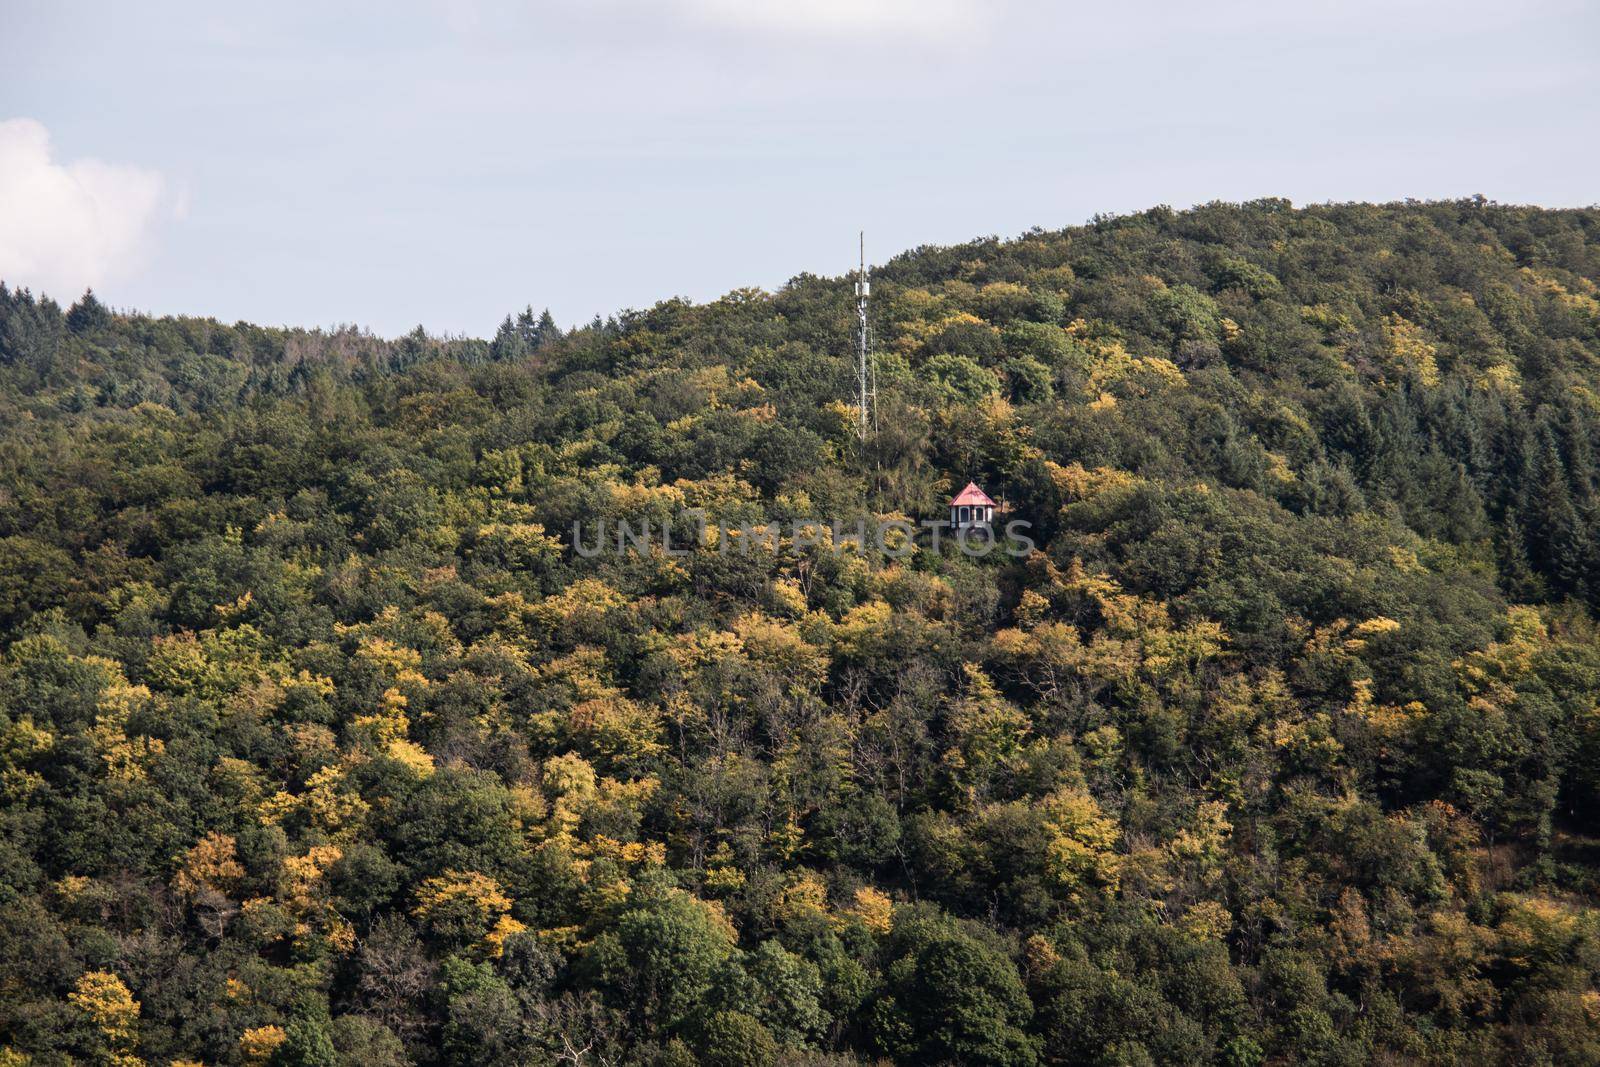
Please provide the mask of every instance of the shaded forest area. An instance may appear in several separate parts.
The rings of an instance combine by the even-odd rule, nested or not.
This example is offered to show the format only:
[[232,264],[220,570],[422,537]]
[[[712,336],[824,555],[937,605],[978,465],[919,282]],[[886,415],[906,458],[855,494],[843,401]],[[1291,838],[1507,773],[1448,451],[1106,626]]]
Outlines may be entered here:
[[[676,299],[569,331],[527,310],[488,341],[281,330],[113,312],[89,295],[69,308],[0,286],[0,1064],[597,1065],[1106,1064],[1600,1063],[1600,643],[1600,211],[1511,208],[1482,201],[1295,208],[1275,200],[1100,219],[1080,228],[906,252],[873,277],[881,431],[863,446],[853,438],[850,279],[809,277],[699,305]],[[920,548],[906,560],[789,539],[769,550],[577,557],[573,522],[648,520],[687,539],[691,507],[730,525],[802,518],[933,518],[970,478],[1032,526],[1041,551],[1024,560]]]

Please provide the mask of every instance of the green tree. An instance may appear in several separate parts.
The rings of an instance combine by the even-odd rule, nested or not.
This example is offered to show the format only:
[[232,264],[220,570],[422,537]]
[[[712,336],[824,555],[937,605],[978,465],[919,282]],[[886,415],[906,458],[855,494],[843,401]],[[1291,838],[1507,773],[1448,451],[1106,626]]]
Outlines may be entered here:
[[960,1062],[999,1065],[1030,1065],[1038,1062],[1038,1041],[1025,1030],[1034,1011],[1014,963],[994,947],[963,930],[958,923],[935,912],[906,910],[896,915],[895,926],[888,945],[883,988],[871,1010],[873,1032],[881,1049],[888,1055],[923,1062]]
[[665,890],[621,913],[614,927],[598,936],[585,955],[584,968],[617,1006],[632,1013],[641,1025],[670,1033],[682,1027],[699,1010],[719,969],[732,958],[736,950],[727,927],[718,922],[709,906],[678,890]]

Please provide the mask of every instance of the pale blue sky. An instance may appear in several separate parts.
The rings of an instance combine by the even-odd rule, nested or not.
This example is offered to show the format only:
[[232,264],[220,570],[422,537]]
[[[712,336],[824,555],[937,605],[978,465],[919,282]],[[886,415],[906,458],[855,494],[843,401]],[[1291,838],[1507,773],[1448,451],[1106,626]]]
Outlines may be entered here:
[[883,258],[911,246],[1079,223],[1096,213],[1275,195],[1301,202],[1484,194],[1498,200],[1573,207],[1600,202],[1600,7],[1580,2],[1064,3],[1017,0],[554,0],[550,2],[155,4],[0,1],[0,277],[69,299],[88,281],[113,305],[311,326],[353,322],[390,335],[412,327],[486,335],[509,309],[547,305],[564,324],[678,295],[704,300],[741,285],[777,286],[799,271],[840,274],[853,262],[857,228],[868,230],[869,257]]

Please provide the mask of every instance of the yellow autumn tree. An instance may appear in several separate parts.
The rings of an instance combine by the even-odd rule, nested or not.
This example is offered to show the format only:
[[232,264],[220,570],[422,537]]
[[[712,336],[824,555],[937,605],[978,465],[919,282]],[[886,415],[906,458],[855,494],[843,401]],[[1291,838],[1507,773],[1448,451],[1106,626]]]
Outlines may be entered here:
[[1426,387],[1439,385],[1440,375],[1436,357],[1437,349],[1427,340],[1421,327],[1397,314],[1391,314],[1384,324],[1384,334],[1391,356],[1402,365],[1414,369],[1419,379]]
[[560,592],[541,601],[530,608],[531,618],[549,635],[561,630],[590,629],[601,623],[606,613],[627,605],[627,597],[599,579],[582,578],[573,582]]
[[237,859],[235,839],[229,835],[213,832],[199,840],[186,854],[183,862],[173,881],[173,887],[181,896],[191,901],[207,893],[229,896],[244,876],[244,869]]
[[292,817],[302,819],[334,840],[346,842],[356,839],[364,833],[371,807],[354,789],[344,776],[350,768],[347,764],[330,763],[320,768],[307,779],[305,791],[297,795],[282,790],[261,804],[261,820],[267,824],[279,824]]
[[505,939],[525,927],[509,915],[513,902],[493,877],[477,872],[449,871],[442,875],[427,879],[419,888],[413,913],[440,939],[465,946],[475,946],[487,955],[498,955]]
[[268,1025],[245,1030],[239,1038],[238,1045],[241,1058],[248,1067],[265,1067],[276,1051],[285,1042],[287,1035],[283,1028],[275,1025]]
[[976,664],[964,664],[964,689],[950,710],[948,728],[955,745],[943,755],[944,768],[958,788],[975,795],[983,792],[995,773],[1014,762],[1021,754],[1031,728],[1028,716],[1002,696],[988,676]]
[[502,522],[481,525],[477,528],[473,556],[484,557],[501,566],[514,571],[534,570],[546,566],[560,555],[561,547],[559,541],[547,535],[542,525],[526,522]]
[[531,725],[556,747],[575,747],[604,771],[635,773],[645,768],[663,752],[661,717],[654,708],[631,699],[612,680],[603,651],[585,646],[535,672],[537,679],[546,686],[554,708],[531,716]]
[[165,752],[163,740],[142,735],[130,736],[127,732],[130,716],[151,700],[152,694],[146,686],[129,684],[116,662],[99,657],[88,657],[86,661],[101,667],[109,680],[98,701],[95,725],[91,733],[100,752],[108,777],[113,780],[132,783],[146,780],[148,767]]
[[773,909],[774,915],[782,921],[789,922],[824,921],[828,920],[827,888],[820,875],[813,871],[802,869],[794,874],[789,883],[781,891]]
[[844,660],[867,661],[882,655],[891,629],[894,624],[894,611],[888,603],[881,601],[872,601],[849,610],[833,629],[832,635],[836,657]]
[[1220,801],[1205,801],[1199,805],[1192,824],[1178,832],[1167,847],[1174,866],[1191,874],[1198,884],[1208,888],[1214,886],[1220,877],[1232,831],[1232,825],[1227,816],[1227,805]]
[[408,739],[410,720],[405,711],[411,699],[397,687],[391,686],[382,693],[377,709],[371,713],[359,716],[353,722],[353,733],[384,755],[406,767],[421,779],[429,776],[435,770],[434,759],[422,746]]
[[1093,895],[1110,895],[1116,891],[1120,880],[1121,860],[1115,850],[1121,833],[1116,821],[1104,813],[1094,798],[1084,791],[1063,789],[1049,796],[1043,803],[1044,822],[1049,835],[1045,860],[1046,871],[1056,887],[1068,900],[1077,901]]
[[890,932],[893,925],[893,903],[887,895],[869,885],[856,890],[851,907],[846,909],[846,915],[860,924],[875,935],[882,935]]
[[132,1053],[137,1041],[137,1023],[141,1007],[120,978],[110,972],[92,971],[80,976],[67,1000],[86,1015],[105,1040],[108,1050],[107,1061],[119,1065],[133,1065],[142,1062]]
[[184,854],[184,860],[173,878],[173,889],[194,911],[194,915],[210,937],[220,937],[238,910],[232,898],[245,874],[245,868],[239,861],[233,838],[225,833],[208,833]]
[[44,776],[28,767],[30,763],[50,750],[56,742],[55,735],[47,728],[36,725],[30,716],[25,714],[0,724],[0,802],[20,802],[45,785]]
[[824,651],[807,643],[792,625],[752,612],[734,622],[733,632],[740,638],[746,658],[784,677],[793,691],[808,692],[817,689],[827,677],[828,661]]
[[241,908],[241,920],[262,939],[269,941],[284,937],[292,938],[300,948],[323,944],[342,954],[354,948],[354,930],[334,907],[327,873],[343,856],[342,848],[332,845],[310,846],[305,855],[284,858],[282,888],[276,898],[257,897],[244,901]]

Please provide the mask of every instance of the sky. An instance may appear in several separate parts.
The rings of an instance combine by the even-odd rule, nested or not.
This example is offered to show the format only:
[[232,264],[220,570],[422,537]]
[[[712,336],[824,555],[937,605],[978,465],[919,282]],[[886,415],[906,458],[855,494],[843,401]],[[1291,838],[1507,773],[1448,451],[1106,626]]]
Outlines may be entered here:
[[530,304],[568,324],[677,296],[706,301],[743,285],[774,289],[801,272],[840,275],[854,265],[858,229],[879,262],[907,248],[1080,224],[1096,214],[1280,195],[1298,203],[1485,195],[1500,202],[1582,207],[1600,202],[1600,5],[1582,0],[1341,0],[1337,2],[989,0],[564,0],[251,4],[0,0],[0,280],[70,302],[88,285],[113,307],[259,323],[488,336],[506,313]]

